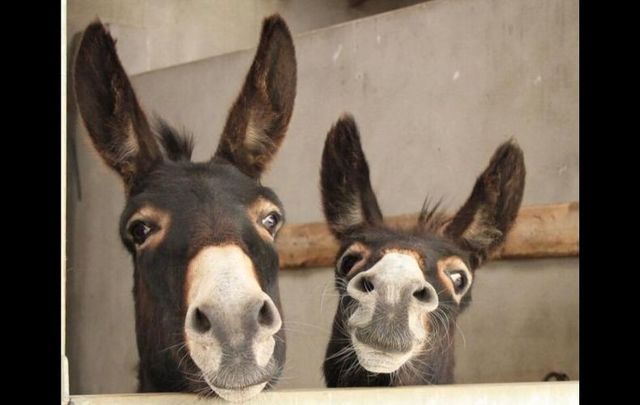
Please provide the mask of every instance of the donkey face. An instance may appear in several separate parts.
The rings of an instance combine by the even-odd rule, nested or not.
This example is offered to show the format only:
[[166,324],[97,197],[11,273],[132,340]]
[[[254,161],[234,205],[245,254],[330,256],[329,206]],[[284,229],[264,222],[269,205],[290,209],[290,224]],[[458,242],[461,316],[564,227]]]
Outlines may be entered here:
[[514,142],[506,142],[497,149],[489,165],[477,180],[471,195],[461,209],[451,219],[425,204],[416,226],[409,230],[396,230],[386,227],[369,179],[369,169],[361,147],[357,127],[352,117],[347,115],[342,117],[328,133],[322,157],[321,182],[324,213],[331,230],[340,243],[335,272],[337,288],[341,297],[324,366],[325,378],[329,386],[371,385],[401,385],[451,382],[453,368],[452,335],[451,330],[458,314],[469,304],[475,271],[494,249],[502,244],[516,217],[523,195],[525,171],[522,151]]
[[140,391],[187,391],[205,393],[213,391],[225,399],[240,400],[256,394],[279,377],[285,358],[285,345],[278,286],[279,264],[273,241],[284,220],[284,210],[275,193],[260,184],[260,176],[275,154],[285,135],[295,100],[296,66],[293,42],[285,22],[276,15],[265,20],[258,49],[239,96],[231,109],[217,151],[208,162],[190,163],[192,140],[177,133],[160,119],[152,130],[116,54],[114,41],[99,20],[85,30],[75,65],[75,88],[80,112],[95,147],[108,165],[122,176],[128,200],[120,219],[120,236],[133,258],[137,340],[140,357]]

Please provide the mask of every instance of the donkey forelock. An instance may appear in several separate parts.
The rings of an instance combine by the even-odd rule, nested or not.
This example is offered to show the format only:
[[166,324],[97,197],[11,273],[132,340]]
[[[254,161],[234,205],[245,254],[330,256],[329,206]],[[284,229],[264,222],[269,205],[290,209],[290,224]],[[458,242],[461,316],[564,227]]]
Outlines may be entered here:
[[157,116],[150,125],[116,53],[115,41],[99,20],[89,25],[83,36],[74,67],[75,90],[80,112],[93,144],[106,163],[120,175],[124,182],[127,200],[120,219],[120,236],[133,258],[137,341],[140,358],[139,391],[189,391],[207,395],[215,394],[230,400],[245,400],[278,381],[285,359],[285,342],[278,285],[278,256],[273,242],[284,221],[284,208],[274,191],[260,184],[260,177],[274,157],[286,133],[293,109],[296,84],[296,62],[292,38],[284,21],[276,14],[264,21],[259,45],[241,91],[230,111],[217,150],[207,162],[191,162],[194,137],[184,131],[179,132]]
[[165,120],[157,116],[155,118],[155,130],[162,149],[166,158],[172,161],[190,161],[194,146],[193,135],[183,130],[183,132],[179,132],[168,124]]

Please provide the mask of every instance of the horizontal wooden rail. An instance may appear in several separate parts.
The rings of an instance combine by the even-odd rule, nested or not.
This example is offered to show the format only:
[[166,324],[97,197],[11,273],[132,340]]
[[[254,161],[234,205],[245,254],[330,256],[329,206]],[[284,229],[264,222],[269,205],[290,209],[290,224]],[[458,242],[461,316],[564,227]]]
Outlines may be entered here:
[[[492,259],[534,258],[577,256],[579,251],[579,202],[531,206],[522,207],[503,247],[493,255]],[[281,231],[276,244],[279,253],[281,268],[288,269],[318,267],[332,267],[338,245],[325,223],[306,223],[300,224],[286,225]],[[387,218],[385,222],[389,225],[398,228],[407,228],[416,224],[418,214],[406,214]]]
[[[390,405],[411,403],[435,405],[464,405],[472,403],[486,403],[494,405],[509,405],[513,404],[528,405],[579,405],[579,381],[554,381],[550,382],[467,384],[456,385],[452,384],[424,386],[381,387],[323,388],[299,389],[277,389],[261,393],[244,403],[249,404],[276,405],[323,404],[355,404],[382,403]],[[203,398],[194,394],[174,393],[153,393],[143,394],[72,395],[70,405],[109,405],[113,404],[126,405],[226,405],[231,404],[219,398]]]

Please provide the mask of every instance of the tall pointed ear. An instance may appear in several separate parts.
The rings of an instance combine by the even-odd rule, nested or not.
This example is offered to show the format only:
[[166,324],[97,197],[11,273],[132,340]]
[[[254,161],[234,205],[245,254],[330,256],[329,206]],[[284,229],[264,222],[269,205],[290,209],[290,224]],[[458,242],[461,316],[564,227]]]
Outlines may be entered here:
[[221,158],[228,161],[252,178],[259,178],[276,153],[286,133],[293,109],[296,92],[297,75],[295,53],[292,37],[284,20],[278,14],[264,19],[259,45],[242,89],[230,111],[214,158]]
[[526,170],[522,151],[515,141],[511,140],[499,146],[495,152],[488,166],[477,180],[470,196],[462,207],[455,215],[444,230],[444,234],[454,240],[465,249],[471,252],[472,266],[476,268],[495,250],[502,245],[517,216],[521,203],[524,191]]
[[74,66],[74,80],[76,97],[80,113],[95,147],[107,164],[121,175],[128,190],[135,175],[147,171],[158,161],[162,159],[161,152],[149,126],[147,119],[138,102],[133,89],[116,53],[114,40],[100,21],[96,20],[88,26],[83,35]]
[[328,132],[323,151],[321,169],[321,186],[323,209],[326,219],[333,234],[339,239],[352,227],[365,224],[374,225],[382,224],[383,217],[370,183],[369,170],[367,162],[361,146],[358,129],[353,117],[349,114],[344,114]]

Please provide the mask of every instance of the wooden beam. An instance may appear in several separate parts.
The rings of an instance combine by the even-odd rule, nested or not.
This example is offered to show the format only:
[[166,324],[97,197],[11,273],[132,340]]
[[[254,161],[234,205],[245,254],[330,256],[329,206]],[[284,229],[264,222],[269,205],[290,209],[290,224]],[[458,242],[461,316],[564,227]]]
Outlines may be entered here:
[[[424,398],[429,398],[428,403],[432,405],[459,405],[473,403],[488,403],[496,405],[524,404],[575,405],[579,404],[579,381],[554,381],[548,382],[505,383],[463,384],[457,385],[453,384],[392,387],[370,387],[279,389],[262,392],[247,402],[251,404],[284,405],[331,403],[355,404],[360,403],[384,403],[390,405],[413,403],[425,403]],[[175,393],[150,393],[140,394],[71,395],[71,405],[109,405],[113,404],[126,405],[226,405],[230,403],[218,398],[204,398],[195,394]],[[18,397],[33,397],[28,393],[17,393]]]
[[[503,247],[492,256],[493,260],[577,256],[579,252],[579,202],[522,207]],[[286,225],[281,231],[276,244],[279,253],[281,268],[286,269],[317,267],[332,267],[338,246],[325,223],[306,223],[300,224]],[[416,223],[418,214],[406,214],[387,218],[385,222],[392,227],[407,229]]]

